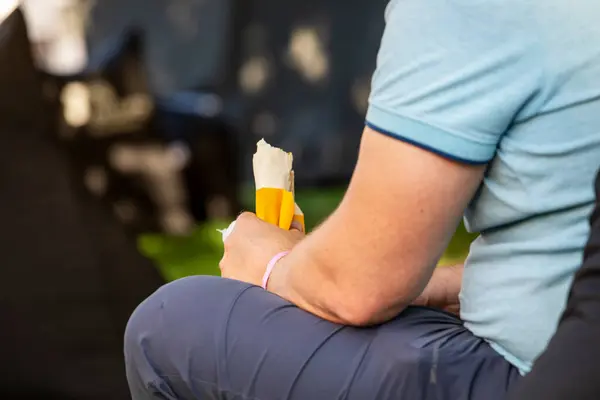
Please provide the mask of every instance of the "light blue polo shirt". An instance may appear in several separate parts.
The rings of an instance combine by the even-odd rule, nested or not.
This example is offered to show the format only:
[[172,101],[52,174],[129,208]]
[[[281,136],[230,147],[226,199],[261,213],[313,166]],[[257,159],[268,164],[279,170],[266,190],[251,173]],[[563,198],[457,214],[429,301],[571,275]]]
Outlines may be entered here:
[[386,27],[373,80],[367,124],[378,131],[450,158],[473,164],[489,164],[489,169],[478,193],[465,213],[467,228],[481,235],[472,245],[465,269],[461,297],[461,315],[470,331],[491,343],[494,349],[525,373],[543,350],[554,331],[565,303],[573,274],[580,265],[583,247],[589,231],[588,219],[594,201],[593,180],[600,163],[600,0],[391,0],[386,13]]

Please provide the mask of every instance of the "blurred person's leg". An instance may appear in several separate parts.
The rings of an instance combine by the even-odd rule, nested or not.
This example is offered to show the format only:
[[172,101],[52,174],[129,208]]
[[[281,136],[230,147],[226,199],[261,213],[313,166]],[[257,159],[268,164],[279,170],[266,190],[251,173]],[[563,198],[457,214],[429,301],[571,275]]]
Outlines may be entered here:
[[163,282],[150,263],[138,254],[133,240],[101,205],[85,194],[83,184],[72,179],[64,155],[50,138],[47,110],[44,106],[42,83],[33,63],[23,17],[17,10],[0,27],[0,222],[0,356],[0,399],[57,399],[66,400],[125,399],[129,397],[123,370],[122,335],[127,319],[136,305]]
[[477,399],[495,400],[504,398],[508,389],[519,376],[518,371],[488,346],[483,339],[474,337],[455,316],[428,308],[412,307],[395,319],[383,325],[364,329],[341,326],[320,319],[257,287],[241,282],[214,277],[198,276],[177,281],[160,289],[136,310],[127,326],[125,351],[128,379],[134,400],[153,399],[334,399]]
[[[515,400],[560,400],[564,399],[593,400],[600,399],[600,371],[599,367],[600,357],[600,203],[597,203],[596,209],[591,218],[592,231],[585,251],[583,265],[576,275],[571,290],[566,308],[556,332],[545,351],[536,362],[533,369],[517,387],[511,398]],[[596,195],[600,202],[600,174],[596,182]]]

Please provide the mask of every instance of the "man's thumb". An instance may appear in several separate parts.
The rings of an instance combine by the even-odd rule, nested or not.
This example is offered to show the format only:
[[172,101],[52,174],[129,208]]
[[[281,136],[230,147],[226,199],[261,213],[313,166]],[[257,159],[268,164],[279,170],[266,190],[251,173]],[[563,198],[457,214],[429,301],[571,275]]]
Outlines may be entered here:
[[301,223],[297,221],[293,221],[291,225],[290,230],[294,230],[299,231],[299,232],[304,233],[304,231],[303,227]]

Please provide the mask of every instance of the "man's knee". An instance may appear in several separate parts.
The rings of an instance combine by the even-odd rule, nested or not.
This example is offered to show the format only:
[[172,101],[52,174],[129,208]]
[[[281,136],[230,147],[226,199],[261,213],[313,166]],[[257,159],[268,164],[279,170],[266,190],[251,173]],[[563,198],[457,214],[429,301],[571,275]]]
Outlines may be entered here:
[[179,322],[184,322],[189,319],[192,313],[196,317],[202,317],[202,313],[208,313],[207,318],[222,304],[250,286],[244,283],[211,276],[191,276],[164,285],[140,304],[133,313],[128,323],[125,335],[127,344],[132,344],[132,339],[137,338],[141,335],[145,337],[155,333],[157,329],[164,328],[164,322]]
[[[133,313],[127,325],[125,336],[125,351],[128,362],[135,362],[136,355],[148,355],[149,346],[154,352],[164,348],[174,343],[183,347],[185,339],[198,340],[210,335],[209,330],[216,325],[218,318],[227,312],[228,306],[243,292],[253,286],[246,283],[209,276],[192,276],[175,281],[163,286],[139,305]],[[170,344],[162,342],[168,339]]]
[[125,333],[125,357],[128,380],[133,393],[153,393],[158,390],[163,395],[167,394],[171,383],[164,381],[163,376],[189,376],[189,357],[202,361],[201,365],[196,365],[194,373],[211,380],[216,360],[214,354],[219,336],[216,331],[228,317],[228,313],[240,294],[253,286],[241,282],[208,276],[195,276],[178,280],[163,286],[139,305],[130,318]]

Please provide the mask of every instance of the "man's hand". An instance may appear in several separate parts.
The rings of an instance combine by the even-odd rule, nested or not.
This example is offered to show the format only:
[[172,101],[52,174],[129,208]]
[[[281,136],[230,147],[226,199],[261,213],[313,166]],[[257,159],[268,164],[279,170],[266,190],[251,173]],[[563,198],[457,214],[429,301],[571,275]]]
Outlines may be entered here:
[[236,221],[235,228],[225,242],[225,252],[220,264],[223,277],[242,281],[260,286],[268,263],[274,255],[283,251],[289,251],[304,237],[303,233],[296,229],[287,231],[259,219],[252,213],[243,213]]
[[439,267],[435,270],[430,281],[422,293],[412,304],[422,306],[440,309],[458,316],[460,313],[460,308],[459,295],[462,283],[462,276],[464,265],[460,264],[455,266]]

